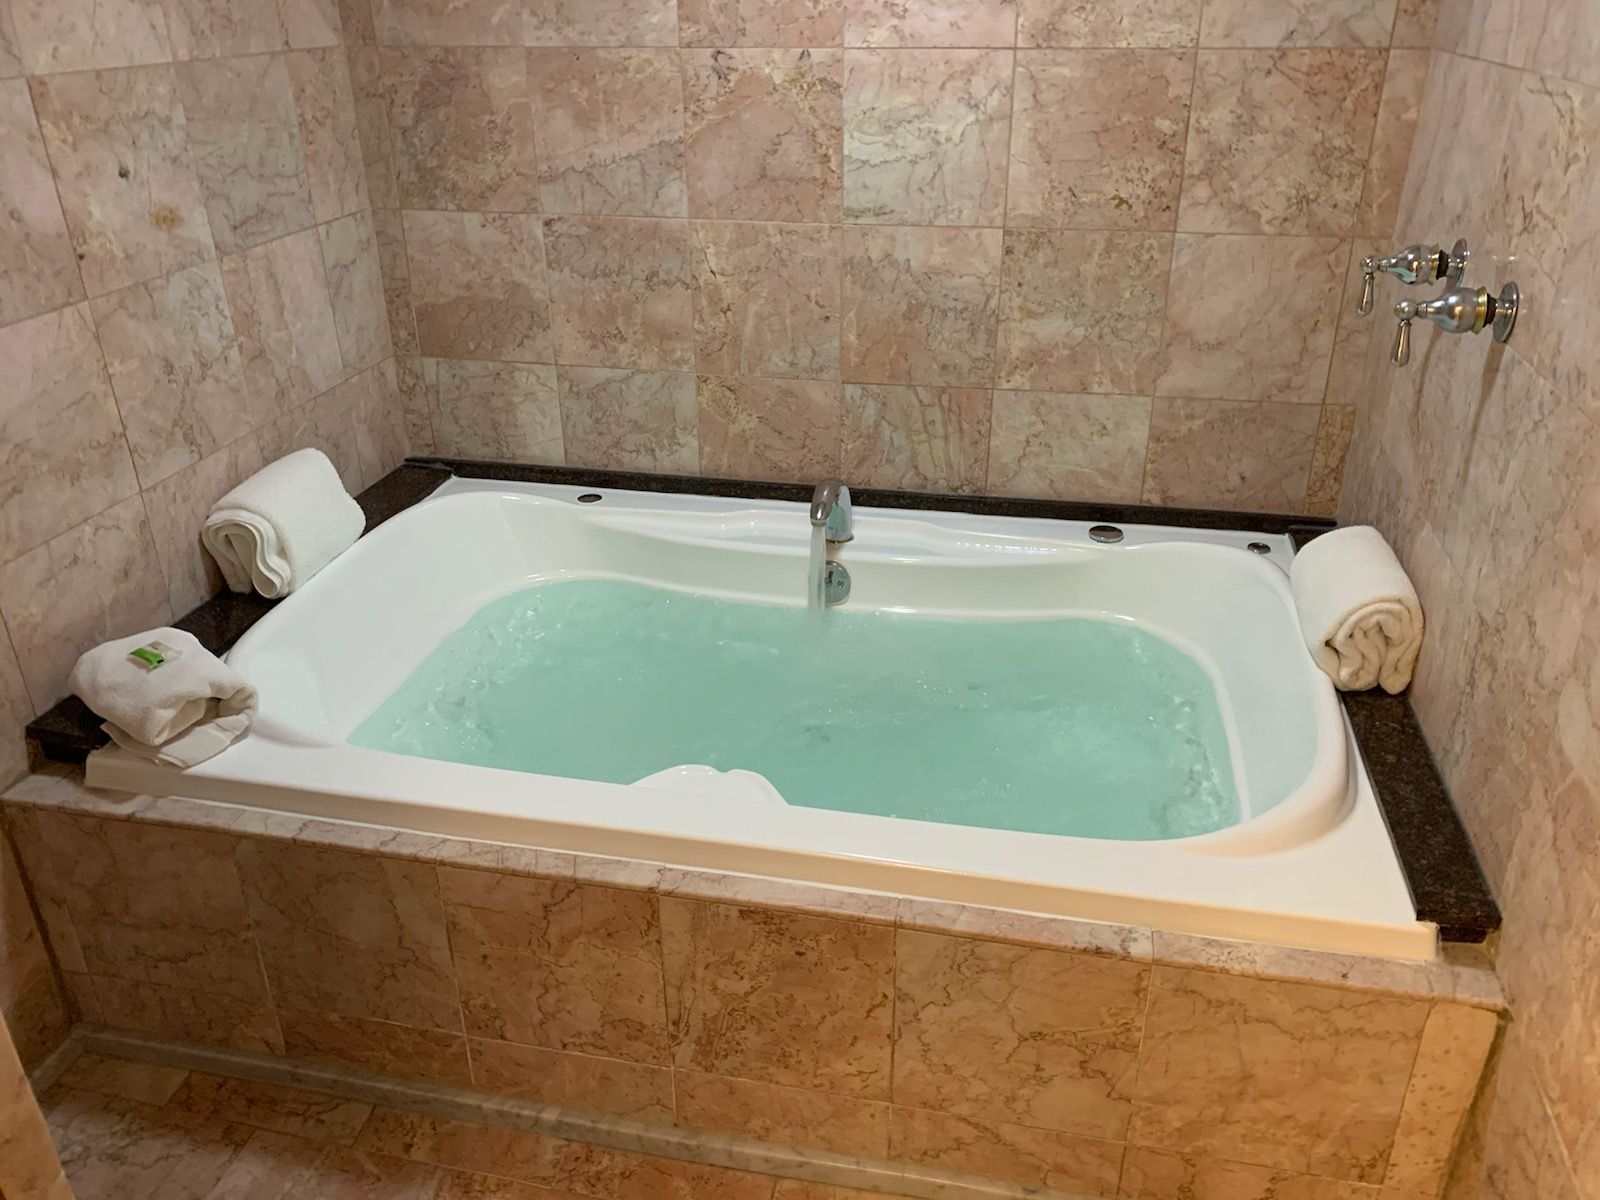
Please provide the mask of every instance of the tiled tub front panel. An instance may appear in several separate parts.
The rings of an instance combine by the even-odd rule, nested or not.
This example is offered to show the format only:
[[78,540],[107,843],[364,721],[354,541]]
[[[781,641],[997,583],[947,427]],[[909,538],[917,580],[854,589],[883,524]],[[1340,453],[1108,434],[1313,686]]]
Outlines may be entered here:
[[673,894],[651,869],[636,888],[581,879],[570,856],[536,855],[532,872],[507,873],[311,844],[13,805],[7,819],[82,1017],[93,1023],[175,1039],[323,1061],[571,1107],[1132,1200],[1190,1197],[1416,1200],[1437,1195],[1496,1028],[1496,1012],[1459,1003],[1166,964],[1153,958],[1148,937],[1091,949],[1061,949],[912,928],[889,902],[837,916]]

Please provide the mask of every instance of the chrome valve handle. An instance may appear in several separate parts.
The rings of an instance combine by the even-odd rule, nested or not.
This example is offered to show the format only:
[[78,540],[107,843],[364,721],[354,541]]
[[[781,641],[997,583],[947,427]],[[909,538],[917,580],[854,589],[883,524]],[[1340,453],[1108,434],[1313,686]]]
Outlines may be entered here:
[[1357,309],[1359,315],[1368,316],[1374,308],[1376,276],[1380,273],[1391,275],[1408,285],[1445,280],[1455,287],[1464,275],[1470,253],[1465,240],[1459,240],[1449,254],[1436,245],[1413,245],[1388,258],[1368,256],[1363,259],[1363,286]]
[[1520,292],[1516,283],[1508,283],[1496,297],[1485,288],[1455,287],[1435,299],[1421,302],[1403,300],[1395,305],[1394,312],[1400,320],[1390,362],[1399,368],[1410,362],[1412,321],[1420,317],[1429,321],[1445,332],[1453,334],[1480,333],[1491,326],[1496,341],[1502,343],[1508,341],[1514,328],[1520,304]]

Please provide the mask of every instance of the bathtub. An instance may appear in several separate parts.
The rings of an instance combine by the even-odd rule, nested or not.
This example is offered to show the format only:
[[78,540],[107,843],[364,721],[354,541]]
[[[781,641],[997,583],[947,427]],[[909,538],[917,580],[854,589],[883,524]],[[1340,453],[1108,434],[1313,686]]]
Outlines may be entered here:
[[803,605],[810,529],[802,504],[651,493],[453,479],[428,498],[388,521],[249,630],[228,657],[261,690],[261,716],[250,736],[207,763],[179,773],[107,748],[90,757],[88,782],[97,787],[201,799],[462,838],[477,839],[1315,949],[1426,960],[1436,952],[1436,928],[1417,919],[1379,809],[1334,690],[1303,649],[1286,580],[1293,547],[1283,535],[1126,525],[1114,545],[1095,541],[1084,523],[861,507],[842,557],[854,579],[848,612],[910,612],[958,622],[1031,621],[1083,615],[1132,623],[1187,653],[1210,677],[1224,722],[1239,811],[1227,827],[1195,836],[1133,841],[958,825],[792,805],[759,774],[680,763],[625,784],[434,760],[355,745],[347,739],[446,637],[491,601],[536,584],[569,579],[611,579],[746,603]]

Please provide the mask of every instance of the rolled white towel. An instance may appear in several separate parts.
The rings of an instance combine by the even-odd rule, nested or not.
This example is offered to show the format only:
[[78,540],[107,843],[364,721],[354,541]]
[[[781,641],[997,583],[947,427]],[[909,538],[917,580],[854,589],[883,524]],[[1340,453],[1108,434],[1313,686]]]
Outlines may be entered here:
[[70,688],[106,723],[102,727],[120,747],[155,761],[184,769],[209,759],[233,743],[250,728],[258,705],[257,692],[244,677],[203,647],[191,634],[167,626],[102,644],[79,657],[70,677]]
[[243,593],[254,589],[267,599],[285,596],[300,587],[354,543],[364,530],[365,518],[358,504],[349,496],[330,460],[318,449],[302,449],[286,456],[261,470],[218,500],[202,528],[201,541],[218,563],[230,590]]
[[1422,643],[1425,621],[1414,586],[1390,546],[1377,530],[1369,526],[1354,526],[1331,531],[1312,540],[1293,560],[1289,576],[1305,642],[1319,667],[1344,691],[1366,690],[1378,685],[1396,695],[1410,684]]

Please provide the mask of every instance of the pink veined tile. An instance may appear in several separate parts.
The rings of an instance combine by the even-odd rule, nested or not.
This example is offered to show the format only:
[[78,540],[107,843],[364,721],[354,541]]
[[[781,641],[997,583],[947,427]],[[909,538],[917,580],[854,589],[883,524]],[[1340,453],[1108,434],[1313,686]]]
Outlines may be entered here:
[[844,385],[843,444],[843,476],[873,486],[921,491],[982,492],[986,486],[990,448],[992,395],[988,389],[850,384]]
[[855,47],[875,46],[896,47],[1001,47],[1015,44],[1017,23],[1016,0],[845,0],[845,45]]
[[1157,399],[1152,407],[1143,499],[1145,503],[1280,512],[1304,511],[1308,477],[1315,454],[1321,409],[1312,405],[1215,400]]
[[1394,0],[1212,0],[1206,5],[1200,29],[1200,45],[1210,47],[1237,46],[1252,47],[1313,46],[1385,48],[1391,44],[1396,11]]
[[699,466],[695,376],[686,373],[561,366],[558,372],[563,445],[567,464],[670,473],[697,473]]
[[688,223],[618,218],[547,218],[544,223],[545,254],[549,277],[556,361],[567,364],[650,370],[689,370],[694,364],[691,244]]
[[286,58],[294,95],[314,214],[321,223],[370,207],[354,94],[344,50],[336,48],[293,53]]
[[708,475],[739,478],[812,480],[838,473],[840,460],[842,408],[841,384],[828,381],[701,376],[698,380],[698,430],[701,472]]
[[9,324],[84,298],[84,289],[51,171],[51,165],[35,117],[27,83],[20,79],[0,83],[0,268],[0,325]]
[[1080,0],[1018,0],[1018,47],[1103,47],[1181,48],[1196,45],[1203,0],[1120,0],[1116,3],[1085,3]]
[[345,375],[373,367],[393,354],[376,231],[369,213],[359,212],[318,227],[338,342]]
[[1099,499],[1138,503],[1143,488],[1151,403],[1148,397],[996,391],[994,399],[987,488],[991,493],[1067,499]]
[[774,46],[815,47],[840,45],[844,26],[844,0],[678,0],[682,45],[691,47]]
[[460,457],[558,463],[565,461],[555,367],[544,365],[512,364],[472,361],[428,360],[433,376],[431,402],[431,433],[437,453]]
[[418,348],[428,356],[548,363],[552,355],[550,303],[544,261],[544,234],[538,218],[529,215],[428,212],[402,213],[411,307],[415,315]]
[[139,0],[9,0],[17,54],[28,75],[110,68],[168,61],[174,56],[165,7]]

